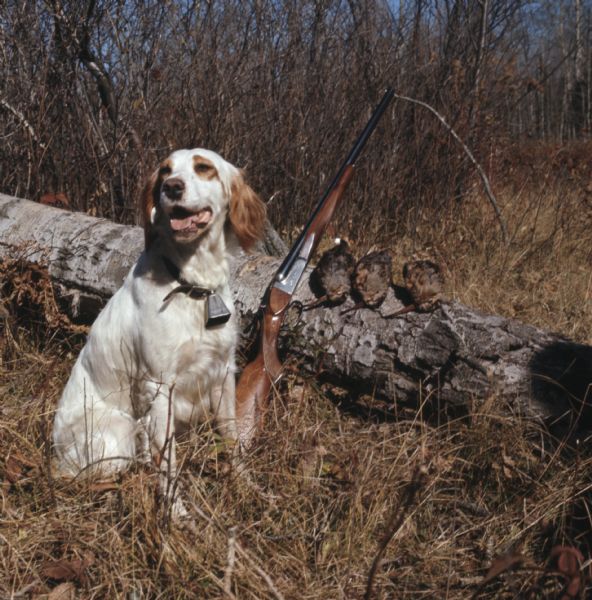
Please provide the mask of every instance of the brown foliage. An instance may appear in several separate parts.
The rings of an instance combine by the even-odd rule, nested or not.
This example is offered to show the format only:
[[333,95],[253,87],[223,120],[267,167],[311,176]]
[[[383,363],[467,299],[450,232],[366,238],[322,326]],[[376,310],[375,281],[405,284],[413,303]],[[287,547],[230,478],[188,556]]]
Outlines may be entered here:
[[[327,1],[194,3],[105,1],[73,2],[69,0],[29,1],[20,9],[0,8],[0,33],[8,43],[8,51],[1,55],[0,111],[3,115],[0,190],[29,198],[59,190],[69,198],[72,208],[130,223],[136,220],[134,204],[146,172],[174,147],[211,147],[236,164],[248,167],[255,189],[267,200],[271,222],[291,235],[315,202],[386,85],[393,85],[399,94],[417,98],[434,106],[481,160],[508,135],[508,107],[524,75],[517,69],[515,39],[522,2],[435,3],[431,13],[426,2],[402,3],[395,15],[392,4],[374,0]],[[349,210],[337,215],[343,226],[385,235],[416,224],[424,211],[441,211],[465,197],[474,181],[474,169],[447,130],[426,110],[399,100],[385,117],[360,163],[361,172],[349,194]]]
[[[177,146],[209,146],[249,171],[255,189],[267,200],[270,218],[290,236],[298,230],[386,83],[437,108],[499,183],[510,183],[502,208],[508,219],[512,245],[502,248],[491,233],[496,225],[477,200],[470,166],[446,130],[418,106],[397,102],[367,148],[336,227],[343,235],[350,229],[361,252],[376,241],[392,249],[400,265],[421,245],[448,268],[452,297],[559,331],[584,342],[590,342],[590,205],[588,145],[540,144],[539,137],[569,137],[568,63],[551,51],[538,62],[521,45],[520,2],[402,2],[399,14],[388,12],[395,4],[353,0],[346,2],[166,2],[50,0],[0,4],[0,191],[26,197],[65,194],[72,208],[130,223],[136,220],[134,201],[147,171]],[[0,364],[0,561],[2,597],[48,594],[51,599],[70,597],[156,597],[361,598],[378,548],[382,550],[372,589],[392,598],[557,598],[562,593],[590,594],[589,580],[581,568],[592,552],[589,473],[592,467],[588,443],[573,448],[497,405],[497,398],[479,399],[466,417],[447,420],[443,413],[424,419],[422,407],[381,406],[370,395],[356,398],[290,376],[277,393],[268,420],[265,443],[246,458],[252,482],[234,478],[218,439],[207,429],[190,436],[180,451],[182,488],[199,532],[166,528],[154,496],[154,473],[131,472],[121,481],[94,486],[53,481],[48,465],[52,411],[74,357],[49,343],[65,327],[43,267],[2,263],[0,321],[7,341],[14,332],[19,348]],[[427,484],[389,527],[417,467],[427,470]],[[26,334],[33,322],[40,322],[43,336]],[[530,134],[530,144],[514,138]]]
[[0,365],[19,349],[19,330],[24,327],[29,333],[36,332],[40,339],[49,340],[56,337],[63,340],[74,334],[85,333],[88,328],[74,324],[61,310],[47,267],[27,260],[25,250],[23,255],[15,258],[0,260]]

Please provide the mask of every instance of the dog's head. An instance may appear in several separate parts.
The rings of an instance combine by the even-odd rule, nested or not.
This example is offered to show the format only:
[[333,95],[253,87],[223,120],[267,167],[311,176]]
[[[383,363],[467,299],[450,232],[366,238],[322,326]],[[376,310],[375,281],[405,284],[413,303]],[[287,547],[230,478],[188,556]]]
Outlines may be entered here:
[[227,221],[242,247],[247,251],[263,234],[266,213],[264,204],[246,183],[241,171],[212,151],[198,148],[190,150],[179,150],[172,153],[149,178],[142,195],[142,210],[147,248],[151,245],[158,236],[165,236],[178,244],[190,244],[208,236],[220,236]]

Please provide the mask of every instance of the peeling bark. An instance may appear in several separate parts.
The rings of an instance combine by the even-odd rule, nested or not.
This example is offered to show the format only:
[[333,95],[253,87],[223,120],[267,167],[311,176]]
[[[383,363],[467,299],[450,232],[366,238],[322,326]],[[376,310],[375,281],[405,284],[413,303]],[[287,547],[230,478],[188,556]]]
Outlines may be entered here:
[[[337,308],[319,308],[303,313],[299,322],[290,328],[288,353],[301,358],[303,366],[350,387],[394,402],[414,402],[425,397],[441,406],[466,407],[493,395],[512,410],[536,418],[559,418],[571,425],[588,425],[592,417],[590,398],[592,394],[592,347],[576,344],[560,336],[510,319],[483,313],[455,302],[445,303],[433,313],[410,313],[395,319],[383,318],[402,306],[393,288],[379,311],[365,309],[342,315],[342,309],[351,305],[351,300]],[[142,230],[6,196],[0,194],[0,256],[26,255],[28,260],[47,263],[51,277],[70,303],[70,311],[74,316],[94,318],[100,307],[120,285],[127,272],[142,251],[143,235]],[[265,290],[279,264],[278,258],[259,254],[241,255],[234,260],[233,273],[235,300],[243,328],[250,324]],[[308,283],[309,269],[295,294],[295,300],[306,303],[313,299]]]

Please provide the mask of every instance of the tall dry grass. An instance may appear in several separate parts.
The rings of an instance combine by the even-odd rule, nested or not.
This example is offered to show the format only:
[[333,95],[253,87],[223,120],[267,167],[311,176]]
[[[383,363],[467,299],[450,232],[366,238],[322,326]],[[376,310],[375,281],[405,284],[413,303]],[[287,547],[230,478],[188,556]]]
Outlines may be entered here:
[[[190,527],[169,526],[155,497],[156,473],[138,468],[113,484],[99,485],[51,480],[47,461],[48,427],[53,405],[70,364],[46,359],[46,383],[40,388],[34,354],[18,354],[3,374],[1,429],[2,471],[0,537],[1,597],[57,598],[57,590],[82,598],[362,598],[367,588],[371,565],[393,517],[400,517],[400,526],[389,538],[372,583],[375,598],[542,598],[557,598],[564,581],[549,556],[556,545],[578,547],[588,558],[591,542],[589,513],[591,459],[588,450],[567,450],[534,426],[511,416],[493,397],[465,418],[438,424],[422,419],[420,410],[399,410],[396,419],[369,397],[363,407],[333,398],[313,382],[290,377],[276,401],[263,443],[246,457],[250,480],[235,476],[215,435],[205,429],[184,442],[181,449],[181,491],[194,521]],[[516,568],[479,587],[492,564],[507,554],[515,558]],[[402,499],[418,468],[423,474],[409,506],[402,506]]]
[[[115,482],[103,485],[52,480],[49,464],[49,435],[53,410],[81,341],[73,338],[69,347],[45,326],[37,326],[17,320],[4,340],[0,381],[0,598],[363,598],[559,598],[570,583],[577,598],[590,597],[592,464],[589,440],[557,440],[539,426],[513,415],[495,396],[480,402],[464,418],[426,417],[421,407],[393,407],[371,396],[354,400],[346,392],[291,373],[277,393],[262,441],[245,459],[249,477],[237,477],[229,466],[228,451],[209,427],[193,434],[181,444],[179,488],[193,519],[186,527],[171,526],[156,493],[156,474],[140,467]],[[504,247],[487,204],[476,194],[456,212],[435,216],[418,212],[415,229],[394,240],[371,231],[354,239],[358,253],[375,244],[392,248],[397,265],[415,251],[435,257],[447,267],[450,295],[485,310],[510,315],[590,343],[592,326],[590,257],[592,238],[588,195],[554,181],[538,186],[515,186],[499,196],[513,241]],[[583,561],[569,577],[565,566],[579,551]]]
[[477,185],[471,198],[451,210],[440,212],[419,208],[415,222],[404,227],[401,236],[381,235],[379,218],[376,228],[359,232],[354,225],[347,230],[359,254],[374,246],[388,247],[393,253],[396,275],[400,280],[402,263],[414,254],[436,258],[445,269],[449,296],[486,312],[500,314],[560,333],[582,343],[592,344],[592,195],[589,190],[564,178],[550,174],[541,181],[524,180],[520,185],[504,186],[500,180],[497,199],[508,226],[510,237],[508,245],[501,243],[499,225],[486,198]]
[[[205,430],[182,444],[181,490],[194,521],[192,528],[169,527],[155,498],[156,473],[138,469],[112,484],[101,486],[51,480],[47,464],[48,419],[69,364],[52,364],[48,371],[53,383],[36,389],[26,383],[38,378],[31,354],[12,361],[2,391],[2,518],[0,522],[1,597],[57,597],[55,589],[67,590],[81,598],[235,598],[357,598],[365,594],[371,565],[393,516],[400,516],[400,526],[389,539],[373,583],[374,597],[411,598],[557,598],[564,581],[549,556],[556,545],[577,547],[589,557],[590,519],[587,508],[591,490],[589,453],[563,450],[542,432],[512,416],[492,398],[464,419],[438,424],[421,420],[419,411],[400,412],[396,419],[380,410],[367,398],[366,412],[342,399],[338,402],[312,382],[290,379],[275,403],[264,441],[247,459],[251,482],[235,477],[215,436]],[[515,558],[517,568],[480,587],[489,567],[506,554]],[[422,474],[411,505],[403,508],[401,500],[419,468]]]

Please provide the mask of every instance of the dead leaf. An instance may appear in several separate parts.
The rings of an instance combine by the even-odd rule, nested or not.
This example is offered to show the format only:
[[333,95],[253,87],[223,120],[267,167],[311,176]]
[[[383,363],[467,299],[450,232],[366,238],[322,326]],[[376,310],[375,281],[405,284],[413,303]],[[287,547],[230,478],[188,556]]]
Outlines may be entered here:
[[564,593],[559,600],[568,600],[576,598],[579,594],[582,586],[582,575],[580,571],[580,567],[584,560],[582,553],[578,549],[568,546],[555,546],[550,553],[550,560],[556,559],[557,567],[559,571],[567,580],[567,585]]
[[502,456],[503,463],[507,466],[511,468],[515,468],[516,466],[516,462],[509,456],[504,452],[503,451]]
[[69,208],[70,204],[68,197],[62,191],[57,193],[46,193],[42,195],[39,200],[40,204],[42,204],[59,208]]
[[69,582],[61,583],[50,592],[47,597],[47,600],[75,600],[75,595],[76,589],[73,583]]
[[22,465],[12,456],[10,456],[6,459],[4,471],[4,476],[6,480],[11,483],[15,483],[21,479],[23,474]]
[[45,563],[41,570],[41,574],[46,578],[58,581],[64,581],[79,580],[83,573],[85,567],[82,560],[72,560],[70,561],[63,559],[62,560],[52,561]]
[[494,560],[481,584],[481,586],[491,581],[506,571],[519,565],[525,561],[525,557],[519,554],[505,554],[498,557]]
[[13,485],[25,477],[25,469],[30,469],[38,467],[38,463],[34,460],[26,456],[17,450],[10,450],[4,464],[3,478]]
[[102,492],[111,491],[119,489],[120,485],[118,482],[110,480],[106,481],[101,481],[95,482],[89,485],[89,490],[96,492]]
[[584,562],[584,558],[582,554],[578,549],[568,546],[556,546],[551,549],[550,556],[551,559],[557,559],[557,567],[563,574],[572,576],[578,574],[580,569],[580,565]]
[[503,474],[506,479],[511,479],[513,478],[513,474],[511,470],[507,467],[504,465],[502,468],[502,470]]
[[17,461],[24,466],[31,468],[38,467],[38,462],[31,458],[25,456],[24,454],[17,450],[11,451],[11,457]]
[[83,559],[72,559],[74,560],[61,559],[53,561],[48,561],[41,567],[41,573],[43,577],[57,581],[78,581],[82,583],[86,583],[86,571],[88,567],[94,563],[94,555],[90,552],[85,555]]

